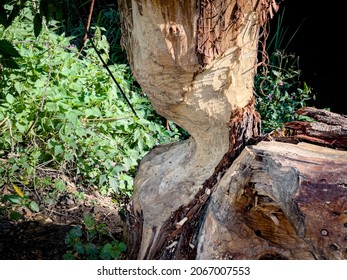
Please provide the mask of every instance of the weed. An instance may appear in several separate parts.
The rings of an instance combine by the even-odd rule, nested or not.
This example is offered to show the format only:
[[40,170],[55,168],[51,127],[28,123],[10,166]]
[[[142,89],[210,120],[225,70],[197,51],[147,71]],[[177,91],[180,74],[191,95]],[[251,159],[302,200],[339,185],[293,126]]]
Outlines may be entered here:
[[[107,260],[118,259],[126,250],[126,245],[113,237],[111,233],[107,230],[106,225],[102,223],[97,223],[92,215],[85,213],[83,220],[83,227],[79,226],[79,225],[72,228],[65,238],[65,242],[67,246],[71,248],[64,256],[64,259],[84,259],[97,260],[95,259]],[[111,241],[103,243],[101,241],[105,240],[105,237]]]

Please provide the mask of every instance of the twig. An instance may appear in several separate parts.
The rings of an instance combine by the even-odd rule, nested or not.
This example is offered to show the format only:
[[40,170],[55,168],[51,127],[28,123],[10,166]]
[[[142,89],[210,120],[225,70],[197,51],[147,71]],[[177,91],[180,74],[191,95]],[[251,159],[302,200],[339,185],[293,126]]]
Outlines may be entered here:
[[13,138],[12,129],[11,124],[12,126],[10,119],[8,119],[8,123],[10,135],[11,148],[11,152],[13,155],[14,151],[14,147]]
[[87,118],[81,119],[81,121],[89,123],[94,122],[109,122],[119,120],[128,119],[132,116],[118,116],[120,117],[106,118],[97,118],[89,119]]
[[95,0],[92,0],[91,3],[88,19],[86,28],[84,37],[83,38],[82,43],[82,47],[84,46],[86,41],[88,37],[88,33],[90,28],[91,19],[92,17],[93,11]]
[[0,126],[1,126],[7,121],[9,117],[7,115],[4,120],[0,122]]

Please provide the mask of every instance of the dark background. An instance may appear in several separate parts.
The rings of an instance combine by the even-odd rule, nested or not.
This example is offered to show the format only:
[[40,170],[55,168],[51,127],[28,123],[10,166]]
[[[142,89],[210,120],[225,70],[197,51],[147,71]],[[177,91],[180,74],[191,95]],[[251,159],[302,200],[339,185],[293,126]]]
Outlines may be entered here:
[[302,80],[305,81],[317,96],[316,100],[310,105],[321,109],[328,108],[333,112],[343,114],[347,114],[347,103],[346,98],[347,92],[345,88],[347,77],[347,56],[346,58],[347,45],[344,41],[347,34],[347,15],[342,6],[342,2],[336,1],[330,1],[323,5],[318,0],[284,0],[280,5],[280,9],[276,16],[272,20],[271,25],[271,29],[274,33],[277,25],[277,16],[283,13],[283,28],[288,28],[287,34],[287,42],[294,33],[296,29],[300,26],[297,33],[294,37],[287,49],[287,53],[293,53],[299,56],[299,67],[302,71]]

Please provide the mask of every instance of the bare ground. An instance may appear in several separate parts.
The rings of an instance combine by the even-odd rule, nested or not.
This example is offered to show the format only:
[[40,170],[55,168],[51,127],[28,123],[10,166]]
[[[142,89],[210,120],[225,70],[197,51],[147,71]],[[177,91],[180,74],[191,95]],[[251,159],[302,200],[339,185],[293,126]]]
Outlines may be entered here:
[[[69,249],[65,243],[65,237],[72,228],[77,225],[83,225],[83,217],[86,212],[92,215],[97,223],[105,224],[108,231],[115,239],[122,241],[124,224],[119,213],[120,207],[109,197],[101,195],[97,190],[84,190],[84,194],[83,199],[76,198],[76,194],[77,190],[75,185],[69,182],[68,178],[63,176],[64,181],[67,183],[67,190],[62,194],[58,194],[53,203],[48,203],[45,199],[47,196],[47,188],[43,189],[31,190],[30,197],[38,203],[40,208],[39,212],[35,212],[24,206],[13,206],[12,210],[21,213],[21,218],[17,221],[10,219],[8,213],[0,212],[0,259],[5,260],[40,260],[49,259],[62,260],[63,256]],[[4,186],[0,189],[1,193],[15,193],[12,186]],[[99,244],[110,242],[110,238],[105,235],[104,239],[97,239]],[[5,205],[0,202],[0,207]]]

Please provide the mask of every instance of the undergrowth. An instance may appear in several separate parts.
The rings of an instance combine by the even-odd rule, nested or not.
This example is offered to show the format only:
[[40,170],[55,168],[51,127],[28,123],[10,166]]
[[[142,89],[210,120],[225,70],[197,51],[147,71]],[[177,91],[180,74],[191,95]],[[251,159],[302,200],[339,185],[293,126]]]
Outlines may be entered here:
[[[147,98],[135,85],[128,66],[124,64],[114,64],[109,66],[118,83],[126,94],[139,117],[134,116],[118,89],[103,67],[94,50],[87,44],[82,53],[71,43],[72,37],[66,37],[65,34],[58,35],[53,31],[59,29],[59,23],[52,20],[36,39],[32,28],[33,16],[30,8],[25,8],[20,15],[6,30],[0,26],[0,39],[4,42],[12,42],[20,56],[14,59],[21,69],[3,67],[0,80],[0,188],[9,187],[20,201],[24,198],[12,187],[15,183],[20,190],[45,186],[39,179],[39,174],[48,169],[56,170],[56,174],[65,174],[74,180],[75,185],[85,188],[95,185],[102,194],[128,196],[132,193],[133,179],[138,163],[148,151],[157,145],[178,140],[180,136],[180,130],[174,125],[170,123],[170,130],[165,129],[161,118],[156,114]],[[109,44],[105,36],[96,28],[94,39],[96,45],[103,54],[103,59],[108,60]]]

